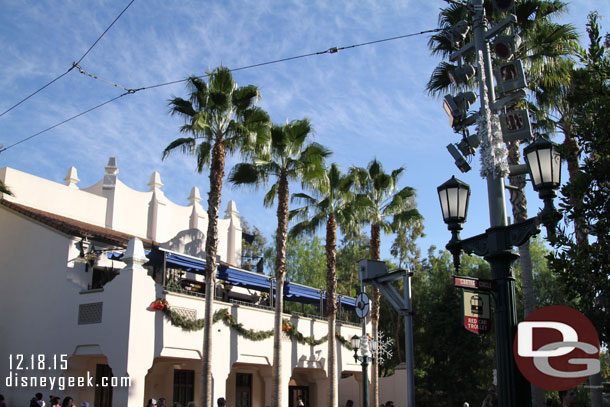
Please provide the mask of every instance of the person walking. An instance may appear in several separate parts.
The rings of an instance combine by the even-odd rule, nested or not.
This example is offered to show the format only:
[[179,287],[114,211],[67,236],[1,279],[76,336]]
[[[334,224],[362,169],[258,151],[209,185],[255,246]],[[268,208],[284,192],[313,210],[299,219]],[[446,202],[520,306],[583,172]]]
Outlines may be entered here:
[[38,392],[39,393],[36,393],[34,398],[31,399],[30,403],[30,407],[45,407],[46,405],[46,403],[44,402],[42,393]]

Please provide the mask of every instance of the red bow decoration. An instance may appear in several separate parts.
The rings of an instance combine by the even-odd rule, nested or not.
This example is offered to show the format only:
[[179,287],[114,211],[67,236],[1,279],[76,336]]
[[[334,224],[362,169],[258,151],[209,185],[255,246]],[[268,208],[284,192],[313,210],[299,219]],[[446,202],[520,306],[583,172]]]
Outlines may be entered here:
[[149,309],[157,311],[158,310],[163,310],[168,304],[167,300],[157,299],[150,304]]

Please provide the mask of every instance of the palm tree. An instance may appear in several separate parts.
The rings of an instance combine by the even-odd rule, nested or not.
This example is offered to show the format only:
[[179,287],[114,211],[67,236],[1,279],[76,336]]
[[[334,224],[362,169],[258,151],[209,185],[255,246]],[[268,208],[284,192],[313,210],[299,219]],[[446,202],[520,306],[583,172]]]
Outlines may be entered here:
[[[555,110],[562,104],[562,99],[558,91],[569,82],[569,62],[567,58],[573,54],[578,36],[574,27],[569,24],[559,24],[552,21],[553,18],[568,11],[566,3],[558,0],[523,0],[517,2],[512,12],[517,16],[519,33],[523,41],[515,53],[514,59],[521,59],[528,74],[528,87],[533,92],[535,103],[530,104],[530,110],[534,113],[540,124],[548,124],[548,113]],[[535,310],[535,297],[529,240],[519,247],[521,276],[524,302],[524,317]],[[510,189],[510,198],[514,221],[519,222],[527,219],[527,204],[524,191],[525,181],[524,176],[509,176],[509,183],[517,189]],[[443,61],[435,69],[427,85],[428,91],[434,95],[453,88],[448,74],[455,66]],[[439,19],[440,28],[448,28],[460,20],[468,18],[466,6],[453,3],[442,10]],[[449,41],[443,32],[432,36],[428,43],[433,53],[447,57],[453,50]],[[520,163],[519,141],[508,143],[508,162],[512,165]],[[538,406],[544,404],[544,392],[533,387],[534,405]],[[490,2],[486,2],[486,15],[493,17],[501,17]],[[574,152],[572,139],[566,137],[566,141]],[[578,162],[573,153],[568,161]],[[565,115],[567,125],[569,121]]]
[[[350,181],[356,192],[356,205],[360,222],[364,224],[370,223],[371,232],[370,239],[370,255],[372,260],[380,260],[381,231],[388,233],[392,233],[397,230],[399,226],[422,217],[416,209],[415,198],[415,190],[410,187],[405,187],[399,190],[397,183],[405,168],[400,167],[389,174],[385,173],[381,163],[374,158],[366,168],[352,167],[349,173]],[[373,287],[371,291],[371,308],[372,336],[376,341],[378,334],[380,294],[378,289]],[[375,358],[372,369],[372,405],[379,406],[378,393],[378,363]],[[409,392],[415,389],[408,389]]]
[[190,93],[187,100],[177,97],[169,100],[170,113],[184,118],[185,123],[180,130],[188,136],[179,138],[170,143],[163,152],[163,160],[175,149],[190,155],[195,155],[197,163],[196,168],[200,174],[205,167],[210,167],[210,188],[208,202],[208,226],[206,238],[205,303],[205,319],[203,345],[202,398],[202,407],[212,407],[212,320],[213,316],[212,303],[214,292],[217,248],[218,240],[217,221],[224,175],[225,157],[227,153],[251,151],[253,145],[263,143],[268,137],[270,121],[266,112],[254,105],[261,98],[258,89],[253,85],[238,87],[229,69],[221,66],[208,73],[209,84],[199,77],[189,77],[186,82]]
[[289,182],[298,180],[304,186],[322,178],[324,173],[324,160],[331,153],[325,148],[316,142],[307,144],[308,138],[312,131],[310,123],[307,119],[293,121],[284,125],[274,125],[271,130],[271,139],[268,148],[261,150],[247,162],[237,164],[232,170],[229,177],[229,181],[236,185],[250,185],[259,186],[267,183],[270,177],[274,178],[275,182],[264,197],[264,204],[269,207],[274,203],[276,195],[278,200],[277,210],[276,253],[275,271],[276,285],[272,382],[272,407],[281,407],[282,401],[283,379],[281,375],[282,370],[281,347],[283,296],[284,281],[286,272],[286,245],[289,216]]
[[326,283],[328,331],[328,379],[329,383],[328,406],[333,407],[338,406],[338,381],[335,334],[336,328],[337,300],[337,274],[336,269],[337,257],[336,242],[337,238],[336,234],[337,226],[342,229],[353,227],[354,219],[353,198],[347,178],[342,174],[338,165],[334,163],[326,171],[321,182],[316,183],[315,190],[317,198],[304,193],[293,194],[292,199],[303,202],[306,206],[290,211],[290,219],[298,219],[302,220],[291,228],[289,235],[295,237],[302,233],[312,234],[325,224],[326,230],[326,240],[325,244],[327,272],[326,277]]

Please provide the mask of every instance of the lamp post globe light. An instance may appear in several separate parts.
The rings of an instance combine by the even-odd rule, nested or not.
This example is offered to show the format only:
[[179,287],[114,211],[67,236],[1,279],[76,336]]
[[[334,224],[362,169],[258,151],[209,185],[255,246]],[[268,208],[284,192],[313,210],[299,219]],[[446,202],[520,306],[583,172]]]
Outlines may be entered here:
[[[362,394],[362,407],[369,407],[369,397],[368,374],[368,365],[374,360],[377,348],[377,344],[375,340],[370,338],[364,333],[361,337],[354,335],[351,339],[351,344],[354,351],[354,360],[361,363],[363,374],[362,387],[363,385]],[[358,350],[360,350],[360,355],[358,354]]]
[[556,192],[561,183],[561,157],[556,144],[542,137],[538,137],[533,143],[524,148],[524,156],[533,185],[534,190],[538,192],[540,198],[544,203],[544,207],[538,216],[547,227],[548,234],[550,239],[555,239],[555,227],[560,218],[560,216],[555,209],[553,200],[556,196]]
[[461,239],[459,233],[462,229],[462,224],[466,221],[470,194],[470,186],[462,181],[453,176],[448,180],[437,188],[444,222],[448,225],[448,229],[452,232],[452,237],[446,247],[452,254],[456,272],[459,270],[461,249],[459,244]]

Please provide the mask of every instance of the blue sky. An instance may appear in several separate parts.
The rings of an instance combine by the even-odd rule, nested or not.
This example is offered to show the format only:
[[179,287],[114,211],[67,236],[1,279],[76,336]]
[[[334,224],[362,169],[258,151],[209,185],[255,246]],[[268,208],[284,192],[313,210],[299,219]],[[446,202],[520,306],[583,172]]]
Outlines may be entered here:
[[[316,140],[334,151],[331,161],[339,163],[344,170],[353,165],[364,166],[376,156],[388,171],[403,165],[406,169],[400,185],[416,187],[418,207],[425,218],[426,237],[419,242],[424,253],[431,244],[443,248],[450,236],[442,220],[435,188],[453,175],[472,185],[470,216],[461,236],[467,237],[483,232],[489,225],[486,184],[479,174],[479,158],[475,156],[470,173],[460,174],[444,146],[460,139],[450,128],[440,100],[425,94],[425,84],[440,58],[430,55],[426,44],[431,34],[427,34],[234,72],[238,85],[254,84],[261,89],[261,105],[276,123],[307,117],[312,121]],[[445,3],[439,0],[327,1],[250,0],[236,1],[182,1],[136,0],[79,65],[87,72],[127,88],[139,88],[183,79],[190,75],[199,75],[221,64],[233,69],[259,63],[428,30],[436,28],[438,11]],[[0,154],[0,167],[8,166],[62,183],[69,167],[76,166],[82,189],[100,180],[109,156],[117,157],[120,179],[132,188],[145,191],[152,171],[160,171],[166,197],[185,206],[191,188],[198,185],[205,200],[208,188],[207,173],[197,175],[193,158],[176,154],[161,162],[161,150],[177,136],[181,120],[168,114],[168,98],[187,95],[184,82],[131,94]],[[129,2],[125,0],[53,1],[39,0],[0,0],[0,112],[5,110],[65,71],[78,60]],[[8,146],[37,132],[121,94],[122,90],[73,70],[40,93],[0,118],[0,144]],[[236,188],[224,183],[222,212],[231,198],[236,201],[239,212],[269,238],[276,227],[275,210],[262,207],[263,191]],[[583,34],[587,12],[596,9],[610,19],[610,1],[577,0],[570,3],[570,13],[560,20],[575,24]],[[542,204],[529,185],[528,200],[531,217]],[[393,236],[383,236],[382,256],[388,257]],[[227,171],[240,160],[236,156],[227,161]],[[603,33],[609,29],[602,19]],[[301,191],[297,185],[290,192]]]

